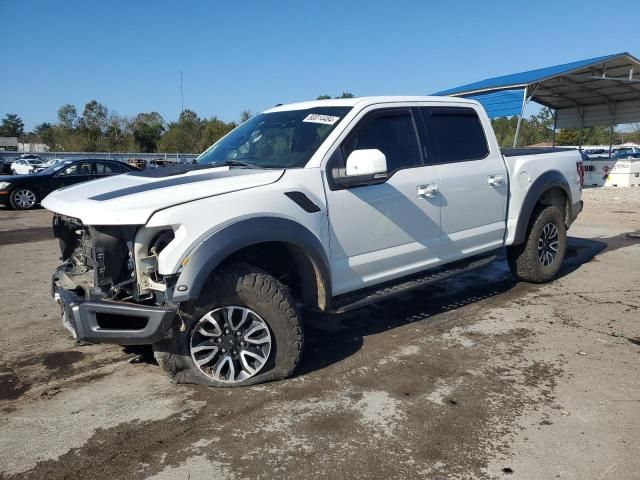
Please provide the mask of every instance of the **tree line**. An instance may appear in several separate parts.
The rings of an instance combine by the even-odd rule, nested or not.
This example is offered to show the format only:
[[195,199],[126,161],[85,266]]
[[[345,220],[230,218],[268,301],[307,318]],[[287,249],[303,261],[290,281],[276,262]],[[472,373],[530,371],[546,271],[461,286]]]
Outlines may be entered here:
[[[554,121],[551,110],[545,107],[536,114],[528,118],[523,118],[521,122],[518,145],[523,146],[552,142]],[[516,130],[518,118],[514,116],[496,118],[492,120],[492,125],[499,143],[501,147],[512,147]],[[584,127],[582,145],[607,145],[610,141],[610,128],[606,126]],[[556,133],[556,144],[560,146],[565,145],[579,145],[580,129],[558,129]],[[631,131],[627,132],[614,131],[614,144],[619,144],[631,141],[640,141],[640,128],[633,124]]]
[[[46,144],[52,151],[80,151],[95,152],[100,151],[123,152],[129,151],[181,153],[199,153],[237,126],[236,122],[226,122],[215,117],[202,118],[192,110],[183,110],[176,121],[168,122],[156,111],[139,113],[131,118],[122,116],[115,112],[110,112],[106,106],[95,100],[88,101],[80,113],[74,105],[67,104],[60,107],[57,112],[57,122],[53,123],[46,122],[36,125],[32,132],[25,132],[22,120],[15,114],[6,114],[0,126],[0,136],[17,136],[22,142]],[[251,117],[251,112],[245,111],[240,116],[240,123]]]
[[[30,132],[26,132],[22,119],[15,113],[7,113],[0,123],[0,136],[17,137],[24,143],[43,143],[53,151],[88,151],[133,152],[200,153],[239,124],[235,121],[226,122],[214,116],[209,118],[201,117],[194,111],[188,109],[181,112],[177,120],[168,122],[157,112],[139,113],[131,118],[109,111],[106,106],[95,100],[85,103],[81,113],[74,105],[66,104],[58,109],[56,123],[41,122]],[[553,141],[553,118],[549,108],[543,108],[536,114],[522,120],[518,145],[530,145]],[[504,117],[491,120],[500,146],[507,147],[512,146],[517,124],[517,117]],[[584,129],[583,144],[607,144],[609,140],[609,127],[591,127]],[[556,144],[561,145],[578,145],[579,129],[561,129],[556,134]],[[640,127],[630,132],[615,132],[614,143],[629,141],[640,141]],[[251,111],[243,111],[238,119],[240,124],[251,117]],[[348,91],[332,98],[354,98],[353,94]],[[331,95],[319,95],[317,99],[331,99]]]

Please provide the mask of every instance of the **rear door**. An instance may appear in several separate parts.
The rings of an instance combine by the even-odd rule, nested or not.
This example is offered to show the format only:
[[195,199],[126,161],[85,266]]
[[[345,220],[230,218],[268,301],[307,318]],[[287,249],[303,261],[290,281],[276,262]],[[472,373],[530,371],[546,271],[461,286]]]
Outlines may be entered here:
[[[427,186],[439,183],[435,166],[425,164],[417,130],[416,118],[411,108],[378,108],[366,110],[332,156],[327,166],[328,184],[326,190],[330,232],[330,256],[333,284],[333,294],[337,295],[420,271],[438,262],[440,229],[440,199],[436,196],[427,196],[421,193]],[[388,176],[384,182],[345,188],[332,183],[332,170],[343,168],[347,157],[352,151],[361,149],[377,149],[386,155]]]
[[95,179],[103,178],[119,174],[125,171],[122,167],[118,162],[108,161],[95,161]]
[[480,116],[477,110],[471,106],[455,107],[421,107],[424,132],[431,144],[440,180],[439,189],[442,203],[441,218],[442,231],[441,244],[441,256],[444,261],[450,261],[491,250],[502,246],[506,225],[506,213],[508,192],[507,171],[500,151],[487,141],[486,130],[492,128],[484,115]]

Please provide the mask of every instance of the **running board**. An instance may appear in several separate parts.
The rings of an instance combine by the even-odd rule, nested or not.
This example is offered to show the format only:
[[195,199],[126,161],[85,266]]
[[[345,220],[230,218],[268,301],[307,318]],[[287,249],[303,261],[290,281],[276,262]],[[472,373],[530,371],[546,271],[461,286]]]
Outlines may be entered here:
[[331,313],[342,313],[385,300],[400,294],[432,284],[441,280],[455,276],[483,266],[487,265],[497,258],[497,254],[484,257],[474,257],[470,260],[465,260],[457,262],[447,267],[429,272],[402,279],[399,283],[387,283],[386,286],[377,289],[373,288],[367,289],[354,294],[347,294],[336,298],[332,303],[331,307],[328,311]]

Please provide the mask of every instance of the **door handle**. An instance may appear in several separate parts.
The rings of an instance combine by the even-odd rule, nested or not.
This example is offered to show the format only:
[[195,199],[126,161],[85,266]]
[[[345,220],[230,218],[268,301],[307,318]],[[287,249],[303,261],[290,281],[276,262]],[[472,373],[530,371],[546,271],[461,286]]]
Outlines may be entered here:
[[418,185],[417,190],[417,192],[418,196],[423,197],[434,197],[439,191],[438,185],[436,184],[427,184],[423,185]]
[[487,184],[490,186],[495,186],[493,187],[501,186],[505,184],[505,181],[504,176],[500,175],[489,175],[487,178]]

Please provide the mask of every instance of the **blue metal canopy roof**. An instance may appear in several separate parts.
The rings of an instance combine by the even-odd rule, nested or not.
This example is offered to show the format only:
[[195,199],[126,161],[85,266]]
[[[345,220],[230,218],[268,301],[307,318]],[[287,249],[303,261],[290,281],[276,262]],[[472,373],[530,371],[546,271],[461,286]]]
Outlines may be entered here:
[[536,83],[555,76],[569,73],[587,67],[601,64],[621,56],[630,56],[627,52],[604,56],[538,69],[497,77],[487,79],[435,93],[434,95],[457,95],[466,94],[490,90],[512,89],[515,87],[523,87],[530,84]]
[[624,52],[499,77],[495,77],[439,92],[434,95],[446,95],[470,98],[480,102],[491,118],[516,115],[522,115],[526,102],[533,101],[556,111],[557,128],[576,128],[617,123],[640,122],[640,61],[629,53]]

